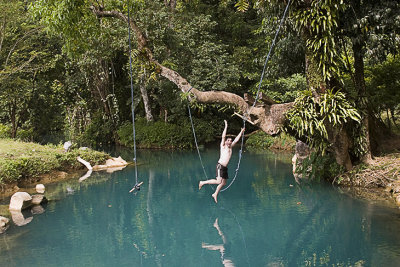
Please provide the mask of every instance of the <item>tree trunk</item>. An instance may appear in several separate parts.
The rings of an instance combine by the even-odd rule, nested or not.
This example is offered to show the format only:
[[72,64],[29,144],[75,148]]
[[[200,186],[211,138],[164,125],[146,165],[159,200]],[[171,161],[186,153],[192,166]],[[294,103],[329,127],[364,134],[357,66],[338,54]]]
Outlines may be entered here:
[[140,79],[139,88],[140,86],[141,95],[143,100],[146,117],[146,120],[149,122],[154,120],[152,113],[149,99],[146,87],[145,76],[146,76],[145,72],[141,75]]
[[[353,165],[349,154],[350,140],[348,135],[343,127],[339,128],[338,127],[326,122],[325,124],[328,134],[328,140],[331,145],[332,143],[332,151],[334,156],[337,163],[344,167],[348,171],[352,170]],[[306,48],[306,74],[307,82],[315,98],[319,98],[323,94],[325,93],[328,86],[326,82],[323,78],[321,71],[319,70],[317,62],[313,58],[313,53]]]
[[165,6],[170,8],[172,10],[170,11],[175,11],[176,5],[176,0],[164,0],[164,4]]
[[14,140],[16,138],[17,132],[18,123],[17,122],[16,104],[15,101],[12,101],[9,105],[9,114],[11,122],[12,127],[11,130],[11,136]]
[[371,148],[370,143],[369,124],[368,119],[369,115],[368,108],[368,100],[366,94],[366,88],[364,74],[363,49],[363,45],[359,42],[353,39],[353,43],[354,65],[355,71],[354,75],[355,87],[358,93],[358,102],[357,106],[361,111],[362,118],[361,123],[361,133],[363,137],[365,151],[364,155],[361,156],[360,160],[365,163],[368,163],[372,161]]

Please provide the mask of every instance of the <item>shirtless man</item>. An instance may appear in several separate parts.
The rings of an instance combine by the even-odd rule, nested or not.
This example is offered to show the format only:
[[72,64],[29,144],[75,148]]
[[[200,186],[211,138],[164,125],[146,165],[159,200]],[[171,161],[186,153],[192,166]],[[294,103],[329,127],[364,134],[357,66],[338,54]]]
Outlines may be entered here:
[[223,186],[225,186],[228,178],[228,170],[227,166],[231,157],[232,153],[232,148],[239,140],[245,129],[243,127],[240,132],[232,142],[232,138],[226,138],[227,129],[228,125],[226,120],[224,120],[225,124],[224,130],[222,134],[222,138],[220,146],[220,157],[217,164],[216,169],[216,177],[217,178],[199,182],[199,191],[203,185],[208,184],[218,184],[218,185],[215,191],[212,196],[217,204],[217,197],[219,193]]

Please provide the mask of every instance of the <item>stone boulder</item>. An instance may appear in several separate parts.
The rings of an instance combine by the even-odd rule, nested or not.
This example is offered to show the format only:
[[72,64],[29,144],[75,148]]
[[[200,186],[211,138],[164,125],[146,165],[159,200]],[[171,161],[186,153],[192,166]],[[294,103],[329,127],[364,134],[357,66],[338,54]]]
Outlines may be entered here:
[[7,229],[9,226],[9,219],[4,217],[0,216],[0,234],[4,233]]
[[112,158],[105,161],[107,162],[103,165],[95,165],[93,168],[93,170],[98,171],[96,170],[101,170],[111,168],[119,168],[124,167],[128,165],[128,163],[119,156],[118,158]]
[[47,199],[46,199],[44,195],[38,194],[36,195],[32,195],[32,199],[31,203],[34,205],[40,205],[42,203],[46,202]]
[[65,152],[69,152],[68,151],[72,145],[72,142],[70,141],[68,141],[64,143],[63,147]]
[[36,192],[42,194],[45,192],[45,186],[42,184],[37,184],[36,187]]
[[32,204],[32,198],[28,193],[24,192],[16,192],[11,198],[9,208],[10,211],[20,211],[31,206]]

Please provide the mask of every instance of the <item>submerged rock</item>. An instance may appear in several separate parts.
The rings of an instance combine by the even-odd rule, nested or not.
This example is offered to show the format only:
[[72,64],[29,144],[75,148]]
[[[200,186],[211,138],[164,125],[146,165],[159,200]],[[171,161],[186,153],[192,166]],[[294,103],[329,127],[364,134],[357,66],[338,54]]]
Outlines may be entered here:
[[40,205],[36,205],[32,207],[31,211],[33,215],[36,215],[41,214],[45,212],[45,209]]
[[31,206],[32,204],[32,198],[28,193],[24,192],[16,192],[11,198],[9,208],[10,211],[20,211]]
[[9,226],[9,219],[4,217],[0,216],[0,234],[5,232]]

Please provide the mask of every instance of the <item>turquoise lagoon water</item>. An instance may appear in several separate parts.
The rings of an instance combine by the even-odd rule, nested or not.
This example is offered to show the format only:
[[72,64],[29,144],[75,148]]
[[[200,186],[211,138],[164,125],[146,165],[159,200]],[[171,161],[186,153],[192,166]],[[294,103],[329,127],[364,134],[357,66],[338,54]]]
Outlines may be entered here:
[[[328,184],[296,184],[291,174],[290,156],[245,152],[237,179],[231,187],[220,195],[218,205],[210,198],[213,191],[209,185],[198,191],[198,181],[204,177],[196,152],[158,151],[139,151],[138,158],[143,164],[139,166],[139,179],[145,183],[137,194],[128,193],[135,183],[134,168],[130,166],[121,171],[111,173],[96,173],[80,183],[77,177],[62,184],[49,186],[46,194],[51,201],[46,205],[44,213],[32,216],[30,211],[24,212],[25,218],[33,220],[25,226],[11,225],[5,234],[0,235],[0,262],[2,266],[208,266],[334,266],[400,266],[400,213],[398,209],[380,206],[367,202],[353,199]],[[203,151],[203,158],[208,175],[213,176],[218,155],[216,150]],[[237,160],[237,154],[235,151],[228,171],[232,178]],[[128,160],[131,154],[123,154]]]

